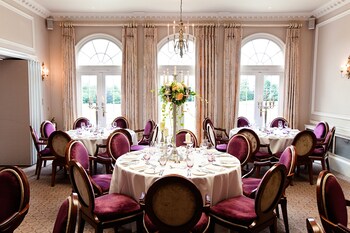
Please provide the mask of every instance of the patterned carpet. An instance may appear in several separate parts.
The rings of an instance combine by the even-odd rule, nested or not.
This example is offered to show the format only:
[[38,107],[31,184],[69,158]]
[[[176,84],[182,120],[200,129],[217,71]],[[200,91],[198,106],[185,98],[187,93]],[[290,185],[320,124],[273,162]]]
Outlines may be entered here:
[[[55,187],[50,187],[51,173],[51,166],[49,165],[42,169],[40,180],[36,180],[36,176],[34,176],[34,171],[35,167],[29,167],[24,169],[28,177],[31,191],[30,204],[30,208],[26,217],[20,226],[15,232],[18,233],[45,233],[52,232],[53,227],[59,207],[64,200],[70,193],[71,189],[68,176],[64,178],[63,171],[59,172],[56,178],[56,183]],[[316,200],[316,186],[315,184],[311,186],[308,181],[306,172],[302,171],[299,177],[295,177],[293,186],[290,186],[287,190],[288,212],[290,232],[293,233],[306,232],[306,228],[305,219],[308,217],[315,217],[319,222]],[[339,181],[347,199],[350,199],[350,179],[341,175],[337,175]],[[284,232],[283,218],[278,219],[278,232]],[[316,183],[317,175],[320,170],[320,166],[316,165],[314,173],[314,183]],[[84,232],[94,232],[92,228],[86,223]],[[226,232],[225,229],[218,227],[217,232]],[[113,230],[109,229],[103,232],[114,232]],[[121,232],[129,232],[128,230],[122,229]],[[262,232],[269,232],[268,229]]]

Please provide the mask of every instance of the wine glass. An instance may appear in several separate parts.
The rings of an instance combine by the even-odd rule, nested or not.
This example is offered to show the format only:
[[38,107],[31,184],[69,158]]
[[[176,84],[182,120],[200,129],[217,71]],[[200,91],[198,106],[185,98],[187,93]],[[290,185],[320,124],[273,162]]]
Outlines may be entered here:
[[81,122],[81,126],[80,124],[82,130],[85,131],[86,127],[86,126],[85,122]]
[[188,168],[187,172],[187,176],[191,176],[191,170],[194,165],[194,161],[192,157],[193,156],[187,156],[186,160],[187,168]]
[[147,150],[145,154],[143,156],[143,160],[144,160],[146,165],[149,165],[150,164],[149,161],[151,157],[151,155],[149,151]]
[[283,127],[283,122],[282,121],[278,121],[278,129],[280,129],[280,131]]
[[163,167],[166,165],[167,161],[167,157],[163,155],[161,156],[160,157],[158,161],[162,168]]
[[208,152],[207,157],[208,162],[211,163],[214,161],[215,161],[215,156],[212,152]]

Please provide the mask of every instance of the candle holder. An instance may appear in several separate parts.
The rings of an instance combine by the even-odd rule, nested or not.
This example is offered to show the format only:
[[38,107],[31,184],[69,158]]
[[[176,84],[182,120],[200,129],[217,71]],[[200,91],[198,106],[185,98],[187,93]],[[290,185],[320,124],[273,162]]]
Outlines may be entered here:
[[258,108],[260,111],[260,116],[263,116],[262,112],[263,114],[264,112],[264,124],[263,126],[265,130],[267,127],[267,111],[270,109],[274,108],[275,104],[274,100],[269,100],[271,101],[258,101]]
[[100,108],[98,104],[99,103],[92,103],[91,99],[89,102],[89,108],[95,110],[96,118],[96,128],[98,128],[98,111],[101,110],[102,110],[102,114],[104,118],[106,112],[105,109],[105,105],[102,101],[101,106]]

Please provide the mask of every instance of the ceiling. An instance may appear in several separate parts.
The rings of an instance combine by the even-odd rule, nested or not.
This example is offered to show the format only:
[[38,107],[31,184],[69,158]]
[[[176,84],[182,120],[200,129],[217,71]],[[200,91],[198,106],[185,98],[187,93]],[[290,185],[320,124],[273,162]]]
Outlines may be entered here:
[[[183,0],[183,9],[184,15],[194,15],[219,14],[257,14],[273,14],[293,15],[300,14],[311,16],[321,9],[338,7],[350,1],[348,0],[260,0],[209,0]],[[91,0],[17,0],[17,2],[31,6],[31,3],[40,7],[48,14],[56,17],[74,15],[82,15],[101,14],[110,15],[121,14],[128,15],[143,14],[147,15],[156,14],[164,15],[171,14],[178,14],[180,7],[180,0]]]

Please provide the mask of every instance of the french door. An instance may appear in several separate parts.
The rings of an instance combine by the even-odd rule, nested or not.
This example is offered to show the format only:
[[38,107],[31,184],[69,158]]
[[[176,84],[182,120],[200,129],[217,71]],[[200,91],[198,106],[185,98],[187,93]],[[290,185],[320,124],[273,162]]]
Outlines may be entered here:
[[78,72],[77,87],[78,115],[81,116],[87,117],[93,125],[101,127],[109,126],[114,118],[121,115],[121,76],[117,74],[114,70],[102,69],[104,70],[88,69],[90,70]]
[[259,110],[259,103],[268,101],[273,103],[267,111],[267,120],[266,118],[267,125],[273,119],[278,116],[282,116],[283,104],[283,73],[279,72],[242,72],[240,78],[240,98],[239,105],[238,116],[244,116],[248,118],[250,122],[258,126],[262,126],[264,122],[264,111]]

